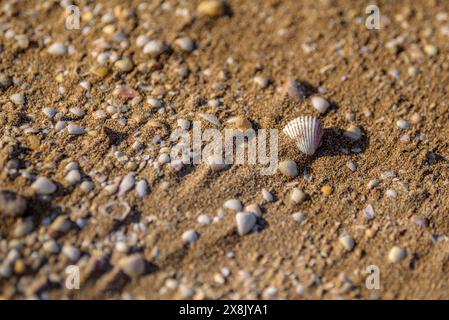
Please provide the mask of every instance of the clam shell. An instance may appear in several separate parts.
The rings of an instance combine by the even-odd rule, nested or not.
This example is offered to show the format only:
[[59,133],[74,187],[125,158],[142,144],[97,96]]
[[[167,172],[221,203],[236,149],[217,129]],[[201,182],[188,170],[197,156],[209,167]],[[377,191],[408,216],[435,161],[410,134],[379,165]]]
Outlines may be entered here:
[[318,148],[321,144],[321,140],[323,135],[323,127],[319,119],[311,116],[302,116],[292,120],[284,127],[283,132],[295,142],[300,151],[308,155],[313,155]]

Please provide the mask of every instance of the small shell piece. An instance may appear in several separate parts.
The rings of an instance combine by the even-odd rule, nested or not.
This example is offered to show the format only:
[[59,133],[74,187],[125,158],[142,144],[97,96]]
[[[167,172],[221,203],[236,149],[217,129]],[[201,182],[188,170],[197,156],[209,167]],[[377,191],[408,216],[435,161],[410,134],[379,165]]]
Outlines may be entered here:
[[300,151],[308,155],[313,155],[318,148],[321,144],[321,140],[324,132],[323,127],[319,119],[311,116],[302,116],[292,120],[284,127],[283,132],[289,137],[296,142],[296,144]]

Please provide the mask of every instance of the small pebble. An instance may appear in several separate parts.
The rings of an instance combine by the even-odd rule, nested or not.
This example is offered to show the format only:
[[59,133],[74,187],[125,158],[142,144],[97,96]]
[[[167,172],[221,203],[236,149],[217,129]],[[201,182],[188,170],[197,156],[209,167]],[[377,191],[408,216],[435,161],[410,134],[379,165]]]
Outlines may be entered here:
[[399,128],[404,129],[409,129],[411,127],[411,123],[410,122],[406,120],[401,119],[397,121],[396,124]]
[[57,188],[55,184],[49,179],[45,177],[39,177],[32,183],[31,188],[38,194],[43,195],[47,195],[51,194],[55,192]]
[[160,41],[156,40],[151,40],[145,45],[143,49],[143,53],[148,54],[154,57],[156,57],[163,53],[165,50],[166,49],[164,43]]
[[274,201],[274,197],[272,193],[271,193],[267,190],[266,189],[262,189],[262,191],[261,191],[263,199],[268,202],[272,202]]
[[225,6],[223,1],[221,0],[207,0],[200,2],[200,3],[197,8],[197,13],[198,11],[199,15],[213,17],[218,17],[224,15],[225,11]]
[[292,215],[292,216],[295,221],[299,222],[303,222],[305,220],[305,216],[303,212],[297,212]]
[[359,140],[362,136],[362,131],[359,127],[352,125],[346,129],[346,130],[343,135],[348,138],[355,141]]
[[59,56],[66,55],[68,52],[68,47],[61,43],[55,43],[51,45],[47,50],[48,53],[55,56]]
[[14,93],[16,94],[12,94],[10,97],[11,102],[18,106],[24,106],[25,104],[25,95],[22,93]]
[[199,224],[204,225],[209,225],[212,221],[210,217],[206,214],[200,214],[202,215],[198,216],[197,221]]
[[339,242],[347,251],[351,251],[353,248],[355,243],[353,239],[350,235],[344,235],[339,237]]
[[138,195],[142,198],[148,195],[149,191],[149,189],[147,181],[145,179],[141,179],[143,180],[138,181],[136,185],[136,191]]
[[78,260],[80,256],[80,250],[76,247],[72,245],[64,245],[62,249],[62,254],[67,257],[70,261],[74,262],[78,261]]
[[238,234],[241,236],[246,234],[251,231],[254,226],[256,223],[256,217],[254,214],[245,212],[240,212],[236,214],[236,221]]
[[128,256],[120,259],[118,263],[118,266],[122,272],[132,278],[135,278],[141,275],[145,272],[145,261],[143,257],[139,254],[133,254],[135,255]]
[[224,203],[223,207],[232,210],[237,211],[237,212],[242,210],[243,207],[241,201],[237,199],[229,199]]
[[114,63],[114,67],[118,70],[122,72],[129,72],[133,70],[134,66],[134,64],[130,58],[125,58],[123,59],[118,60]]
[[244,211],[246,212],[253,213],[255,216],[260,217],[262,216],[262,212],[260,208],[257,204],[251,204],[247,206],[246,206]]
[[65,177],[65,180],[70,184],[68,185],[73,185],[81,181],[81,175],[79,171],[75,169],[76,170],[70,170]]
[[197,232],[194,230],[191,229],[186,231],[182,234],[182,240],[186,243],[192,243],[198,240],[199,236]]
[[388,260],[393,263],[396,263],[402,260],[406,257],[406,250],[400,247],[396,246],[395,246],[393,247],[392,247],[388,255]]
[[347,162],[347,166],[352,172],[356,171],[356,166],[354,162],[353,161],[349,161]]
[[279,163],[278,168],[281,173],[287,177],[292,178],[296,177],[299,173],[298,168],[295,161],[291,160],[287,160]]
[[67,131],[72,135],[83,135],[85,133],[85,129],[77,125],[70,123],[67,126]]
[[134,173],[129,173],[123,178],[119,186],[119,190],[118,195],[120,196],[125,194],[134,187],[135,183],[135,178]]
[[183,51],[187,52],[191,52],[194,50],[195,46],[195,44],[193,40],[187,37],[183,37],[175,40],[175,44]]
[[313,97],[312,97],[311,101],[313,108],[315,108],[319,113],[324,114],[328,109],[330,105],[328,101],[321,97],[315,96]]
[[327,185],[326,185],[322,187],[321,190],[322,194],[325,196],[329,196],[332,192],[333,191],[331,186]]
[[56,115],[57,111],[55,108],[52,107],[42,108],[42,113],[48,118],[52,118]]
[[306,199],[306,195],[302,190],[298,188],[294,188],[291,193],[290,197],[290,201],[291,199],[292,203],[297,204],[301,203]]
[[397,193],[396,191],[392,189],[388,189],[386,192],[386,194],[388,197],[395,198],[397,197]]
[[269,82],[270,81],[266,78],[259,76],[257,76],[253,78],[253,82],[259,86],[259,87],[264,88],[268,86]]

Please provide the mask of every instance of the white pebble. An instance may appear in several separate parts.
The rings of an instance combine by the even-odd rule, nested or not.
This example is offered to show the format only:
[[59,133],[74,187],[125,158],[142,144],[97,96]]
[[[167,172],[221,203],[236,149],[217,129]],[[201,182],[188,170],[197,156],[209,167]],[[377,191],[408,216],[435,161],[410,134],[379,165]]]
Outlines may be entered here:
[[298,173],[298,168],[295,161],[291,160],[287,160],[279,163],[278,168],[281,173],[288,177],[292,178],[298,176],[299,172]]
[[411,127],[411,123],[410,122],[406,120],[401,119],[397,121],[396,124],[399,128],[403,129],[407,129]]
[[53,43],[47,50],[47,52],[52,55],[59,56],[60,56],[64,55],[68,53],[68,47],[61,43]]
[[351,251],[353,249],[354,245],[355,244],[353,239],[350,235],[346,234],[339,237],[339,242],[347,251]]
[[230,199],[226,201],[223,206],[224,206],[224,208],[230,209],[236,211],[241,211],[243,207],[241,201],[237,199]]
[[236,218],[237,230],[240,236],[244,235],[251,231],[254,226],[256,223],[256,217],[254,214],[245,212],[238,212],[236,216]]
[[313,96],[311,100],[312,104],[313,108],[314,108],[319,112],[322,114],[323,114],[326,112],[330,105],[328,101],[321,97],[315,96],[314,98]]
[[137,181],[136,187],[136,191],[139,196],[143,198],[144,197],[148,195],[149,191],[147,180],[143,179],[138,182]]
[[85,133],[85,129],[77,125],[71,123],[67,125],[67,129],[69,133],[69,134],[74,135],[81,135]]
[[253,213],[255,216],[260,217],[262,216],[262,212],[260,208],[257,204],[251,204],[247,206],[246,206],[244,211],[247,212]]
[[175,44],[182,50],[186,52],[190,52],[194,50],[195,46],[193,40],[187,37],[183,37],[175,40]]
[[400,247],[396,246],[395,246],[393,247],[392,247],[388,255],[388,260],[393,263],[396,263],[402,260],[406,257],[406,250]]
[[133,188],[135,184],[135,180],[134,173],[129,173],[123,178],[119,186],[119,191],[118,195],[120,196],[123,195]]
[[397,192],[393,189],[388,189],[386,192],[386,194],[388,197],[395,198],[397,197]]
[[159,55],[165,51],[165,47],[163,43],[160,41],[155,40],[151,40],[145,45],[143,49],[143,53],[148,54],[149,54],[155,57]]
[[145,271],[145,261],[141,255],[139,254],[133,254],[135,255],[128,256],[123,258],[119,260],[118,265],[119,269],[127,275],[132,278],[134,278],[138,276],[143,274]]
[[46,107],[48,108],[44,108],[43,107],[42,112],[45,116],[49,118],[53,118],[56,115],[57,111],[55,108],[51,107]]
[[32,183],[31,188],[38,194],[43,195],[47,195],[51,194],[56,191],[57,188],[55,184],[49,179],[45,177],[39,177]]
[[299,222],[303,222],[305,220],[305,216],[303,212],[297,212],[292,215],[292,216],[295,221]]
[[72,245],[65,245],[62,250],[63,255],[65,255],[70,261],[74,262],[78,261],[78,260],[80,256],[80,252],[78,248]]
[[14,93],[16,94],[12,94],[10,97],[11,102],[18,106],[24,106],[25,104],[25,97],[23,93]]
[[65,180],[71,185],[75,184],[81,181],[81,175],[79,171],[77,170],[70,170],[65,177]]
[[265,189],[261,189],[263,190],[261,191],[263,199],[268,202],[272,202],[274,201],[274,197],[272,193]]
[[197,221],[199,224],[204,225],[208,225],[212,222],[210,218],[207,214],[200,214],[202,215],[198,216]]
[[182,234],[182,240],[186,243],[192,243],[198,240],[199,236],[197,232],[194,230],[191,229],[186,231]]
[[306,195],[302,190],[298,188],[294,188],[291,194],[290,198],[293,203],[297,204],[301,203],[306,199]]

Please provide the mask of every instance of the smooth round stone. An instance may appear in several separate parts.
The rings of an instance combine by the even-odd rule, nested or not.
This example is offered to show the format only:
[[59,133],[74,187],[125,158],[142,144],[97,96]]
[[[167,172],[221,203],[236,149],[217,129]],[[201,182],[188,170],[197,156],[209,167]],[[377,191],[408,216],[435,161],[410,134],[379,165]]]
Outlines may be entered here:
[[194,230],[191,229],[186,231],[182,234],[182,240],[186,243],[192,243],[198,240],[199,236],[197,232]]
[[305,216],[304,213],[300,212],[297,212],[292,215],[292,216],[295,221],[299,222],[303,222],[305,220]]
[[134,173],[129,173],[123,178],[119,186],[119,190],[118,195],[123,195],[125,194],[135,186],[135,178]]
[[404,129],[409,129],[411,127],[411,123],[410,122],[406,120],[400,119],[401,120],[397,120],[396,124],[399,128]]
[[322,114],[324,114],[328,109],[330,105],[328,101],[321,97],[315,96],[316,97],[312,97],[311,101],[313,108],[314,108],[319,112]]
[[158,109],[162,107],[162,103],[160,102],[161,101],[155,98],[149,97],[148,99],[147,97],[147,102],[151,107],[158,108]]
[[236,211],[241,211],[243,207],[242,203],[237,199],[230,199],[226,201],[223,206],[228,209]]
[[294,204],[298,204],[303,202],[306,198],[306,194],[300,189],[298,188],[294,188],[291,193],[290,198],[290,199]]
[[88,192],[94,189],[94,187],[95,187],[93,182],[89,181],[84,181],[79,185],[81,186],[79,186],[82,191],[87,192]]
[[239,235],[242,236],[250,232],[255,225],[257,220],[255,215],[251,213],[245,212],[240,212],[236,214],[236,218],[237,230]]
[[67,125],[67,129],[69,133],[69,134],[74,135],[81,135],[85,133],[85,129],[77,125],[70,123]]
[[25,212],[27,208],[27,202],[26,198],[12,191],[8,190],[0,190],[0,214],[3,215],[14,217],[22,216]]
[[58,216],[53,222],[50,227],[49,231],[51,235],[62,235],[67,233],[72,227],[72,221],[66,216]]
[[223,1],[221,0],[205,0],[207,1],[201,1],[197,8],[197,13],[198,11],[199,15],[213,17],[217,17],[222,16],[225,12],[225,6]]
[[164,43],[160,41],[156,40],[151,40],[145,45],[143,49],[143,53],[148,54],[154,57],[156,57],[163,53],[165,50],[166,49]]
[[393,263],[396,263],[402,260],[406,257],[406,250],[400,247],[396,246],[395,246],[393,247],[392,247],[388,255],[388,260]]
[[68,47],[61,43],[53,43],[47,50],[48,53],[55,56],[59,56],[66,55],[68,52]]
[[210,217],[206,214],[201,214],[199,217],[198,215],[197,222],[202,225],[207,225],[211,224],[212,221]]
[[191,39],[187,37],[183,37],[175,40],[175,44],[183,51],[187,52],[191,52],[194,50],[195,46],[194,41]]
[[396,191],[392,189],[388,189],[386,192],[386,194],[388,197],[395,198],[397,197],[397,193]]
[[274,201],[274,197],[272,193],[265,189],[261,189],[263,190],[261,191],[263,199],[268,202],[272,202]]
[[128,256],[123,258],[119,260],[118,265],[121,271],[123,272],[130,277],[133,278],[137,277],[141,275],[145,272],[145,261],[143,257],[139,254],[133,254],[135,255]]
[[298,168],[295,161],[291,160],[287,160],[279,163],[278,168],[281,173],[286,176],[290,178],[292,178],[298,176],[299,172],[298,173]]
[[55,192],[57,188],[55,184],[49,179],[45,177],[38,177],[35,182],[31,185],[31,188],[38,194],[43,195],[47,195],[51,194]]
[[75,184],[81,181],[81,175],[79,171],[77,170],[70,170],[65,177],[65,180],[71,185]]
[[143,47],[151,40],[148,36],[144,35],[139,35],[136,39],[136,45],[139,47]]
[[62,254],[67,257],[70,261],[74,262],[78,261],[78,260],[80,256],[80,250],[76,247],[72,245],[65,245],[62,249]]
[[25,95],[22,93],[15,93],[10,96],[10,101],[14,103],[15,105],[20,106],[24,106],[25,104]]
[[353,248],[355,244],[354,240],[353,239],[350,235],[344,235],[339,237],[339,242],[347,251],[351,251]]
[[148,195],[149,193],[149,189],[147,181],[145,179],[141,179],[143,180],[138,181],[136,185],[136,191],[138,195],[142,198]]
[[134,64],[131,59],[127,58],[123,58],[125,59],[118,60],[114,63],[114,67],[120,71],[125,72],[129,72],[133,70],[134,66]]

